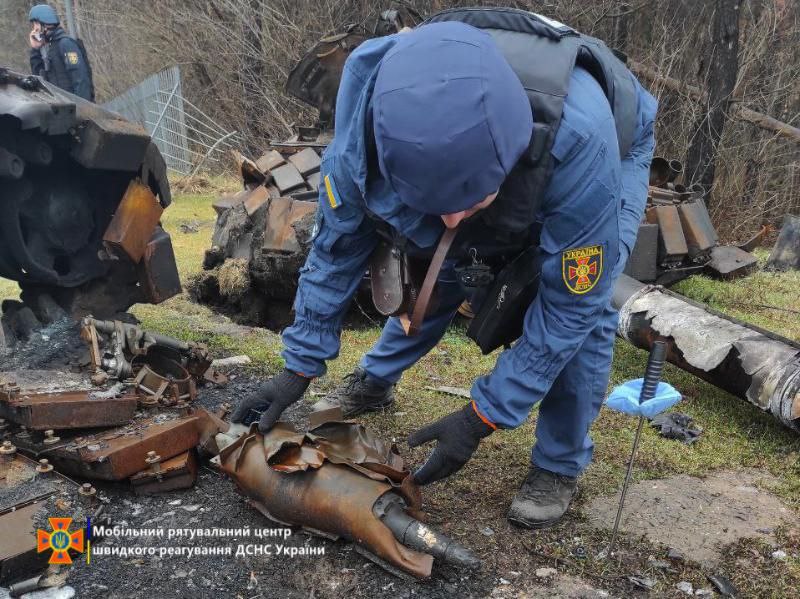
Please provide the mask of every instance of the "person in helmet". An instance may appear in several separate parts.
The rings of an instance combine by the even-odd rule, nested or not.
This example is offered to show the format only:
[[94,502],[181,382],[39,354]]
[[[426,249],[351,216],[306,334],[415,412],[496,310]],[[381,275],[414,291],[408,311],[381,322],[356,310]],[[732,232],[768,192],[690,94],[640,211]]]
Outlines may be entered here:
[[[346,418],[392,405],[392,389],[402,374],[437,344],[466,296],[458,266],[497,256],[506,247],[537,247],[541,266],[538,295],[524,311],[524,329],[516,344],[499,353],[494,369],[474,382],[471,401],[455,412],[417,431],[407,440],[412,447],[434,441],[437,447],[413,478],[425,485],[452,475],[468,461],[484,437],[522,424],[537,403],[540,407],[530,469],[510,507],[509,520],[523,527],[550,526],[564,514],[576,491],[576,479],[592,459],[589,427],[598,414],[607,387],[617,315],[609,304],[615,278],[621,273],[636,236],[646,199],[656,102],[609,50],[530,13],[500,9],[487,15],[486,31],[496,32],[519,21],[519,35],[497,36],[462,22],[432,22],[410,31],[364,42],[347,58],[337,98],[334,139],[323,154],[319,205],[311,251],[300,273],[293,324],[283,331],[285,369],[236,406],[233,422],[258,421],[260,430],[268,431],[287,407],[301,398],[312,379],[326,373],[325,361],[338,357],[343,319],[379,239],[402,238],[402,251],[431,252],[447,229],[458,228],[457,239],[437,279],[438,301],[415,336],[408,336],[402,317],[389,318],[377,343],[335,395]],[[614,113],[604,87],[589,71],[576,65],[577,43],[592,49],[619,73]],[[542,192],[515,194],[508,184],[529,170]],[[542,90],[555,92],[536,96],[537,105],[559,108],[538,115],[531,98]],[[483,18],[479,9],[467,9],[466,19]],[[531,220],[521,224],[509,214],[528,214]],[[541,147],[550,153],[544,171]],[[520,203],[535,207],[517,212]],[[560,38],[564,54],[554,44]]]
[[46,4],[33,6],[29,13],[29,20],[32,26],[29,38],[31,48],[30,57],[31,72],[62,89],[89,101],[94,101],[95,96],[90,66],[83,46],[76,40],[68,36],[62,27],[57,13],[54,8]]

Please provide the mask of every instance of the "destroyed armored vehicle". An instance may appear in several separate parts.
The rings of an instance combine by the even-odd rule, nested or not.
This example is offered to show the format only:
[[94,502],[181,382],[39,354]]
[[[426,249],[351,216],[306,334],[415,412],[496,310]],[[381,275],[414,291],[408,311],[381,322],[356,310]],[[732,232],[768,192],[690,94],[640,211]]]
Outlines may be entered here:
[[139,302],[157,303],[181,291],[169,235],[159,226],[159,217],[171,200],[165,161],[145,130],[119,116],[36,78],[0,68],[0,202],[3,207],[0,238],[0,276],[19,282],[23,304],[6,302],[4,316],[27,307],[42,323],[51,320],[54,314],[109,316]]

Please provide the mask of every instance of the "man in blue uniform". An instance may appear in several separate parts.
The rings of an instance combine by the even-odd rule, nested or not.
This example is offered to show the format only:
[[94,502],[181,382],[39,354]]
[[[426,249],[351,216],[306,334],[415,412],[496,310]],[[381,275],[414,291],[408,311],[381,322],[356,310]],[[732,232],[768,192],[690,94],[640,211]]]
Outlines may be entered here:
[[[499,354],[494,371],[474,381],[471,403],[409,436],[409,445],[437,442],[432,455],[413,476],[422,485],[441,479],[463,467],[486,435],[522,424],[536,404],[540,403],[531,468],[509,510],[509,520],[523,527],[544,527],[562,517],[577,489],[576,480],[592,459],[592,442],[587,433],[599,410],[607,387],[617,315],[610,306],[611,291],[633,245],[646,200],[656,102],[606,48],[554,21],[520,11],[467,9],[411,31],[365,42],[347,59],[337,100],[334,139],[323,156],[321,193],[313,246],[301,275],[295,303],[296,321],[283,332],[285,369],[237,407],[232,420],[245,423],[260,412],[260,430],[268,430],[287,406],[301,398],[311,379],[325,373],[325,361],[337,357],[342,320],[382,232],[388,230],[415,251],[435,247],[446,228],[458,227],[470,260],[490,257],[511,238],[525,246],[538,245],[541,273],[538,293],[525,312],[523,333],[516,343]],[[389,318],[380,339],[337,394],[346,417],[391,405],[392,388],[406,370],[437,344],[466,295],[457,270],[462,257],[449,255],[437,282],[439,301],[416,335],[408,336],[400,318]],[[594,71],[608,67],[602,80],[581,66],[592,52],[601,57]],[[523,203],[531,220],[507,219]],[[485,27],[489,34],[458,20]],[[554,71],[561,60],[564,72]]]
[[59,23],[58,15],[52,7],[46,4],[39,4],[30,9],[29,17],[32,27],[29,38],[31,48],[30,61],[32,73],[65,90],[89,101],[94,101],[94,91],[90,67],[83,47],[74,39],[68,36]]

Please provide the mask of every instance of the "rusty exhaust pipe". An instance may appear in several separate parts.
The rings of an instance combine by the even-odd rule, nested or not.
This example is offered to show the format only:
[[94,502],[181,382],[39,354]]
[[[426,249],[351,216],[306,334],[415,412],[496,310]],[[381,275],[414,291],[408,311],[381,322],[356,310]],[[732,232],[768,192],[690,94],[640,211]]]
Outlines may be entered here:
[[638,348],[649,350],[660,335],[669,339],[670,345],[667,357],[669,362],[752,404],[769,413],[788,428],[800,433],[800,345],[776,334],[727,316],[661,287],[644,284],[622,274],[616,284],[611,304],[620,312],[617,334]]

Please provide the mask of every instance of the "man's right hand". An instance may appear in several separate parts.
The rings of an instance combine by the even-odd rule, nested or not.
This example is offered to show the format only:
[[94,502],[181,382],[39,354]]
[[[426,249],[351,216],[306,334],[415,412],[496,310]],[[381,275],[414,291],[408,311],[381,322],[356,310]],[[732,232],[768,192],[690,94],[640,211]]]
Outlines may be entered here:
[[41,33],[38,27],[34,27],[34,29],[30,32],[29,37],[29,42],[32,49],[40,49],[44,44],[44,40],[37,39],[37,35],[40,35]]
[[300,399],[312,380],[286,369],[282,372],[271,378],[259,388],[257,392],[243,399],[237,406],[232,414],[231,421],[235,423],[251,424],[260,414],[259,429],[262,433],[266,433],[272,428],[286,408]]

